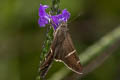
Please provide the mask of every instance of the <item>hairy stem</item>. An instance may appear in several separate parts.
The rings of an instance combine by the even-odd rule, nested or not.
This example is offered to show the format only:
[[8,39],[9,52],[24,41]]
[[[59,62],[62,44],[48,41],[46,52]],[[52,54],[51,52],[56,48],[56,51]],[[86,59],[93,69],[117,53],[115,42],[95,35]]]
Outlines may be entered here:
[[[44,61],[46,54],[49,52],[51,44],[53,40],[53,28],[51,27],[49,26],[51,25],[47,26],[47,30],[46,39],[44,42],[40,56],[40,63],[41,65],[42,61]],[[51,14],[54,15],[59,14],[59,6],[60,0],[52,0]],[[37,76],[37,80],[40,80],[40,76],[41,75]],[[39,68],[39,70],[40,70],[40,69]],[[40,74],[40,71],[39,72]]]

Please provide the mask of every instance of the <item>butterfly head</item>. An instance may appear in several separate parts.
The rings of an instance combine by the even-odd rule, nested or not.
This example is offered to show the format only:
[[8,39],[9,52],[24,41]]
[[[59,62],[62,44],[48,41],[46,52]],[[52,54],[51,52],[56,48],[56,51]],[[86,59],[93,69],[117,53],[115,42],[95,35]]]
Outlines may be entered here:
[[67,32],[68,31],[67,24],[66,22],[61,22],[60,27],[59,25],[58,30],[64,31]]

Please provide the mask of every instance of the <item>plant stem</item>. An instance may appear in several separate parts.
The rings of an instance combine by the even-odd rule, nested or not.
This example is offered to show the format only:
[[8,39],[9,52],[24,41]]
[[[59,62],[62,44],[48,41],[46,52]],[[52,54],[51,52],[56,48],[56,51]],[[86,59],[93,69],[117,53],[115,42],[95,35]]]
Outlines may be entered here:
[[61,0],[52,0],[52,8],[51,6],[52,15],[55,15],[60,13],[59,7],[60,1]]
[[[46,36],[46,40],[44,42],[40,56],[40,65],[44,59],[45,59],[46,55],[48,52],[50,48],[51,44],[53,40],[53,31],[54,31],[52,27],[53,26],[47,26],[47,30],[48,28],[47,32],[48,31]],[[51,9],[52,13],[50,14],[54,15],[59,14],[59,6],[60,0],[52,0],[52,5]],[[40,80],[40,76],[37,76],[37,80]],[[39,70],[39,72],[40,72],[40,71]]]

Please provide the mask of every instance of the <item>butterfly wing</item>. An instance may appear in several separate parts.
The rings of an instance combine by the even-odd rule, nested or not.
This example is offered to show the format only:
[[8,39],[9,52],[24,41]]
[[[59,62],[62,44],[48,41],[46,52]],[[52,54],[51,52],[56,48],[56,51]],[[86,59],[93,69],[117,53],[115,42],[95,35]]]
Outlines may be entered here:
[[70,69],[75,72],[79,74],[81,74],[82,69],[79,58],[76,54],[76,51],[73,44],[69,33],[67,32],[66,36],[62,44],[61,48],[59,48],[59,49],[56,53],[55,59],[59,61],[65,62],[63,63]]
[[47,55],[45,59],[41,65],[40,68],[40,77],[43,78],[45,77],[54,59],[56,54],[54,53],[57,53],[57,50],[58,52],[62,45],[63,40],[64,42],[65,36],[62,36],[65,34],[60,32],[62,31],[60,30],[59,30],[56,35],[57,36],[54,36],[53,42],[52,42],[50,50]]
[[48,55],[47,55],[45,60],[43,62],[40,67],[40,78],[43,78],[43,80],[46,75],[52,63],[54,58],[53,59],[54,55],[53,52],[49,51]]

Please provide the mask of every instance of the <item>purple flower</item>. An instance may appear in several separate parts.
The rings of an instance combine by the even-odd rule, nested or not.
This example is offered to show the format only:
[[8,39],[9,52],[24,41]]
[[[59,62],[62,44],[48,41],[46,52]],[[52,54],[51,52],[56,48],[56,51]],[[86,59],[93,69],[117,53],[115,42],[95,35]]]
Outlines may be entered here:
[[52,20],[53,20],[54,24],[52,24],[55,30],[57,29],[57,28],[61,23],[62,22],[68,22],[66,21],[70,18],[70,14],[65,8],[63,11],[62,9],[62,14],[54,15],[56,16],[51,16]]
[[[43,27],[51,21],[51,22],[54,28],[56,30],[61,23],[61,22],[67,22],[68,19],[70,18],[70,13],[65,8],[64,10],[63,9],[61,14],[58,14],[58,15],[53,15],[53,16],[47,14],[45,10],[49,7],[47,5],[42,5],[42,4],[40,4],[40,8],[39,8],[39,16],[41,17],[39,18],[38,23],[40,25],[40,27]],[[52,21],[51,20],[52,20]]]
[[68,22],[66,21],[70,18],[70,14],[65,8],[63,11],[62,9],[62,14],[58,15],[59,19],[65,22]]
[[49,7],[46,5],[44,5],[40,4],[39,13],[40,19],[39,17],[38,24],[42,27],[43,25],[43,27],[47,24],[48,24],[49,19],[49,15],[47,14],[45,10]]

